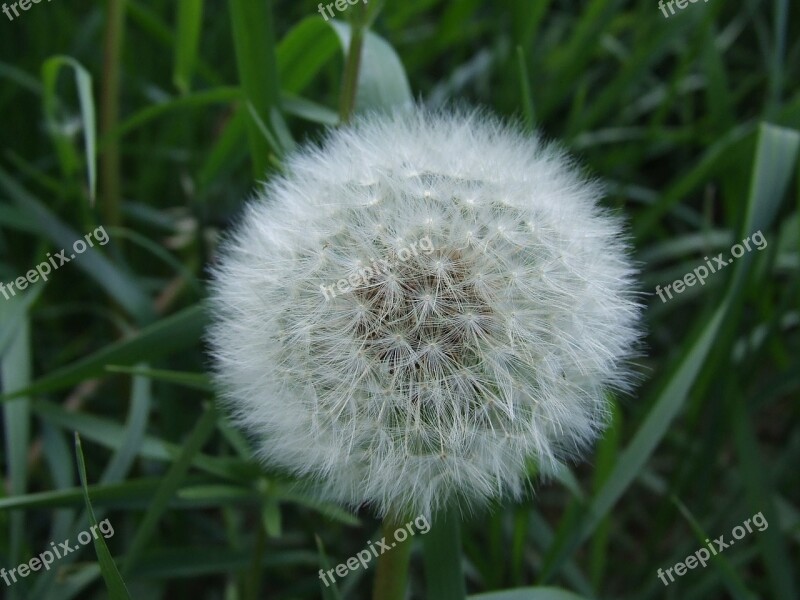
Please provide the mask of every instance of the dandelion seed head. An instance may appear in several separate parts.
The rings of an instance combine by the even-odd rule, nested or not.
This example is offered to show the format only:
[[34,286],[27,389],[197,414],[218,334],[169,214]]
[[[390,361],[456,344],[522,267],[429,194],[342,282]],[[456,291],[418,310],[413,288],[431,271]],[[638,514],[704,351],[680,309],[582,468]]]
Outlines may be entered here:
[[639,306],[632,291],[634,274],[620,220],[600,207],[601,186],[583,177],[564,152],[481,113],[419,113],[365,118],[328,136],[321,148],[308,146],[288,159],[285,175],[273,179],[258,195],[223,246],[211,289],[215,320],[208,337],[223,398],[237,422],[253,436],[262,460],[318,482],[319,493],[355,507],[369,501],[378,514],[431,514],[453,502],[467,509],[504,497],[517,497],[524,491],[531,463],[544,473],[581,455],[607,422],[607,391],[631,387],[629,362],[639,336]]

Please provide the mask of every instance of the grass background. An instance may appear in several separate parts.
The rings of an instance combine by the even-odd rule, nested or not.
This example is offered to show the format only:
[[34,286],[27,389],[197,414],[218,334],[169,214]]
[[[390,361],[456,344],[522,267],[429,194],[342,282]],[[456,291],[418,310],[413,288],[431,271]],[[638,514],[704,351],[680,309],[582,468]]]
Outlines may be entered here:
[[[0,500],[0,565],[9,569],[87,528],[90,518],[111,520],[116,534],[95,550],[90,546],[0,592],[8,599],[124,598],[287,599],[337,597],[316,578],[321,562],[340,563],[376,539],[378,524],[365,509],[356,515],[298,494],[281,474],[265,472],[250,459],[246,441],[215,411],[202,340],[205,266],[213,259],[218,234],[232,221],[255,184],[280,168],[282,155],[337,123],[348,29],[324,23],[312,1],[264,0],[76,0],[36,4],[12,21],[0,16],[0,281],[9,282],[102,224],[112,239],[9,300],[0,299],[0,361],[4,480]],[[799,598],[800,488],[798,285],[800,183],[797,176],[800,117],[800,16],[788,0],[708,0],[665,18],[654,2],[613,0],[387,0],[368,36],[357,109],[383,107],[409,96],[436,107],[453,101],[485,106],[562,141],[594,175],[608,182],[607,204],[624,212],[630,222],[647,301],[648,353],[640,362],[643,383],[632,397],[616,398],[613,424],[586,463],[566,469],[556,481],[537,483],[531,499],[469,518],[462,524],[460,559],[426,564],[418,537],[411,563],[410,594],[427,599],[437,577],[464,576],[469,594],[512,588],[556,586],[584,598]],[[770,526],[743,539],[704,569],[694,569],[666,588],[655,575],[760,511]],[[652,293],[759,229],[769,244],[664,304]],[[368,598],[372,572],[356,571],[341,581],[341,598]],[[73,433],[80,433],[92,512],[82,489]],[[568,598],[551,591],[530,589],[492,598]]]

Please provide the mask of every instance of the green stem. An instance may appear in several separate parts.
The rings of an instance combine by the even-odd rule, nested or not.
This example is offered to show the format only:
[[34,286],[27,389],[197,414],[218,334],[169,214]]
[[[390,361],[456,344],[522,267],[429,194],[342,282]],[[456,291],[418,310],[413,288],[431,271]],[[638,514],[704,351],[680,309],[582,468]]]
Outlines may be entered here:
[[257,529],[256,534],[255,547],[251,561],[250,569],[247,577],[245,591],[245,597],[249,600],[257,600],[259,596],[262,576],[262,561],[266,545],[266,533],[265,528],[261,520],[261,515],[257,513]]
[[395,542],[394,531],[403,528],[404,523],[395,521],[387,516],[382,525],[382,532],[386,543],[390,545],[396,543],[389,551],[381,554],[378,559],[373,592],[373,600],[403,600],[405,596],[412,543],[410,536],[404,542]]
[[[355,107],[357,89],[366,24],[366,16],[362,13],[351,22],[351,34],[347,57],[344,71],[339,108],[340,124],[345,124],[349,122]],[[355,10],[363,10],[363,5],[359,4]]]
[[[277,47],[274,29],[273,0],[228,0],[239,81],[245,98],[255,112],[256,118],[248,117],[248,134],[255,177],[261,180],[270,169],[270,157],[281,150],[277,146],[271,147],[268,137],[277,138],[273,120],[273,113],[280,113],[280,86],[278,80]],[[258,125],[263,125],[268,135],[264,134]]]
[[426,598],[435,598],[439,600],[465,600],[466,592],[462,563],[462,554],[460,536],[460,521],[458,513],[454,511],[448,511],[440,514],[432,524],[430,530],[423,538],[423,551],[427,588]]
[[124,22],[126,6],[126,0],[108,0],[104,47],[103,81],[101,95],[101,136],[108,141],[103,150],[101,160],[101,172],[103,196],[102,204],[106,225],[118,228],[122,224],[121,209],[120,156],[118,137],[109,135],[117,128],[119,113],[121,58],[124,34]]
[[517,54],[522,96],[522,103],[527,131],[532,131],[535,127],[535,116],[530,83],[529,75],[524,52],[521,46],[517,46]]

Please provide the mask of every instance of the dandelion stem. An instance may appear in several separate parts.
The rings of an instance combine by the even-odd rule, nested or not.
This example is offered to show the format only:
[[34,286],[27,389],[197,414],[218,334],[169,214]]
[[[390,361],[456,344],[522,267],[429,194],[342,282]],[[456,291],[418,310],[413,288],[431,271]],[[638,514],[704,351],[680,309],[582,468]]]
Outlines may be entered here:
[[405,596],[412,543],[411,538],[401,542],[395,542],[395,531],[403,528],[403,522],[394,520],[387,516],[382,525],[382,532],[386,543],[390,545],[395,544],[390,550],[381,554],[378,559],[373,592],[373,600],[403,600]]
[[426,597],[441,600],[464,600],[466,596],[462,560],[459,513],[452,509],[443,513],[435,520],[431,520],[431,530],[423,537],[423,551],[427,592]]
[[[340,124],[348,123],[355,107],[358,79],[360,70],[365,30],[367,26],[366,17],[362,11],[351,23],[351,34],[343,77],[339,108]],[[364,11],[363,6],[359,4],[355,10]]]

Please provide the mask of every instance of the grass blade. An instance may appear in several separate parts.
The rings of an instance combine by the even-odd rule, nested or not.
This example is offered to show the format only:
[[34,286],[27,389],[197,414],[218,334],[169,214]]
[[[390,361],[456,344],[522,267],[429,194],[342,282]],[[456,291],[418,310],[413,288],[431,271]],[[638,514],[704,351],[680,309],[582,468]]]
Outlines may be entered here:
[[441,600],[464,600],[466,596],[465,581],[462,565],[462,555],[460,535],[460,524],[456,513],[445,513],[435,522],[431,524],[431,529],[423,538],[423,552],[427,593],[426,597]]
[[204,5],[204,0],[177,0],[177,37],[175,41],[175,60],[173,76],[173,81],[183,96],[191,90],[191,80],[196,62],[202,26]]
[[569,591],[551,587],[529,587],[497,592],[492,592],[469,596],[468,600],[588,600],[583,596],[579,596]]
[[123,373],[175,384],[209,393],[213,391],[213,386],[209,376],[203,373],[193,373],[151,369],[142,367],[128,367],[116,365],[108,365],[105,370],[114,373]]
[[214,408],[210,407],[202,416],[186,441],[181,452],[164,476],[162,482],[157,490],[151,505],[139,526],[129,548],[123,568],[123,572],[129,572],[134,565],[156,527],[158,521],[168,506],[169,502],[185,478],[195,456],[213,433],[216,423],[217,415]]
[[[29,399],[24,397],[3,405],[3,416],[5,455],[7,466],[7,494],[12,495],[25,494],[28,484],[28,449],[30,434],[30,406]],[[23,314],[7,349],[3,352],[0,364],[0,379],[4,393],[13,392],[28,385],[30,381],[31,371],[31,351],[29,318],[27,314]],[[10,534],[8,563],[16,565],[20,561],[24,544],[25,514],[19,511],[9,515]],[[15,298],[13,302],[0,305],[0,314],[4,317],[23,302]],[[9,593],[9,598],[13,600],[20,597],[18,591],[12,588]]]
[[[82,270],[133,316],[143,323],[152,319],[153,312],[149,298],[142,292],[137,283],[129,274],[118,267],[95,247],[89,247],[75,262],[75,267]],[[65,249],[68,254],[76,240],[80,240],[84,237],[64,223],[42,203],[33,196],[0,168],[0,188],[4,188],[18,207],[37,223],[40,233],[59,248]]]
[[797,594],[788,552],[781,535],[777,510],[772,500],[773,496],[772,486],[765,475],[764,466],[768,463],[762,458],[757,440],[750,424],[751,418],[740,396],[734,403],[733,421],[735,442],[745,488],[751,509],[762,513],[766,521],[773,526],[759,533],[757,540],[762,549],[763,561],[772,591],[771,596],[778,598],[796,598]]
[[193,347],[201,336],[205,321],[202,305],[195,305],[149,326],[128,339],[114,343],[76,362],[56,370],[41,378],[25,389],[0,396],[0,402],[24,395],[31,395],[63,388],[87,379],[102,376],[108,365],[133,365],[144,360],[151,360],[182,348]]
[[[98,559],[100,569],[108,591],[110,600],[132,600],[114,560],[105,543],[103,535],[94,537],[94,544]],[[92,527],[96,528],[98,524],[90,499],[88,490],[85,463],[81,445],[80,437],[76,432],[75,437],[75,447],[78,460],[79,472],[90,523]]]
[[535,125],[535,114],[530,84],[530,78],[523,48],[520,46],[517,47],[517,55],[521,92],[521,102],[526,125],[529,131],[534,129]]
[[[343,600],[335,581],[334,581],[327,585],[320,581],[320,588],[323,600]],[[319,536],[315,535],[315,539],[318,551],[319,561],[323,571],[327,571],[330,570],[330,562],[325,551],[323,544]]]
[[68,136],[62,133],[63,129],[57,119],[58,101],[56,86],[59,73],[63,67],[71,68],[74,72],[76,85],[78,92],[84,138],[84,148],[90,203],[94,205],[96,194],[97,170],[97,160],[96,153],[97,141],[95,107],[92,92],[92,79],[90,74],[79,62],[68,56],[55,56],[45,61],[42,68],[44,111],[49,130],[54,139],[63,169],[68,176],[77,168],[76,156]]
[[227,104],[241,99],[242,95],[238,88],[230,87],[219,87],[194,93],[157,104],[145,107],[121,123],[112,133],[112,137],[124,137],[133,131],[155,119],[164,117],[174,112],[178,112],[188,107],[199,107],[216,104]]
[[[613,471],[593,499],[584,516],[561,536],[546,560],[540,576],[540,582],[546,582],[554,575],[572,551],[587,539],[636,478],[682,408],[688,395],[720,334],[732,308],[742,300],[742,287],[753,258],[752,254],[745,254],[736,264],[724,298],[709,319],[700,319],[678,363],[658,392],[651,409],[629,445],[620,455]],[[793,132],[771,126],[762,126],[760,133],[743,230],[766,229],[772,224],[796,163],[799,136]]]
[[[721,577],[732,597],[736,600],[756,600],[756,596],[751,592],[747,588],[723,553],[718,553],[711,556],[711,561],[720,574]],[[706,544],[705,540],[711,539],[710,535],[706,533],[688,509],[681,501],[674,497],[671,498],[681,513],[688,522],[701,546]]]
[[[361,59],[356,100],[356,113],[370,110],[385,111],[395,108],[409,108],[413,103],[413,97],[405,70],[396,52],[387,41],[368,30],[364,38],[364,47]],[[352,29],[351,25],[331,20],[329,24],[339,37],[342,48],[345,53],[349,47]]]
[[800,132],[765,123],[759,127],[758,143],[755,162],[755,167],[749,191],[750,200],[740,233],[742,237],[769,227],[774,220],[789,182],[797,165],[798,150],[800,146]]
[[[253,106],[262,122],[269,124],[272,108],[280,109],[280,95],[274,31],[272,0],[229,0],[232,25],[232,32],[236,55],[240,84],[245,97]],[[283,149],[276,147],[270,148],[255,122],[251,120],[248,129],[253,165],[254,175],[259,179],[264,177],[269,167],[271,151],[281,157]]]
[[[53,426],[78,431],[82,436],[110,449],[117,450],[121,448],[125,430],[121,424],[113,420],[79,412],[72,412],[52,403],[41,400],[33,404],[34,412]],[[226,480],[249,481],[263,473],[254,465],[248,465],[237,459],[212,457],[200,453],[192,464],[198,469]],[[162,462],[171,462],[180,450],[180,446],[151,435],[146,435],[142,441],[139,453],[140,457]]]
[[123,481],[129,472],[138,455],[144,439],[150,414],[151,400],[151,381],[143,377],[133,377],[131,398],[128,416],[126,420],[125,434],[120,446],[106,466],[100,481],[104,483],[109,483]]

